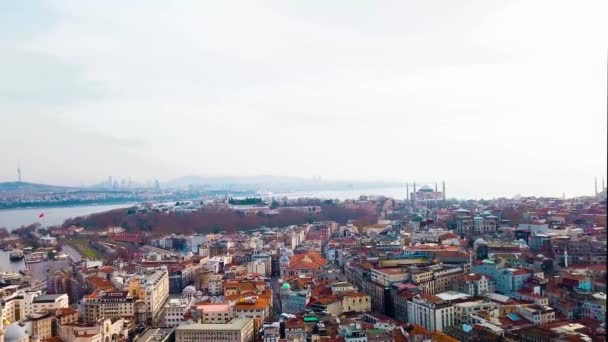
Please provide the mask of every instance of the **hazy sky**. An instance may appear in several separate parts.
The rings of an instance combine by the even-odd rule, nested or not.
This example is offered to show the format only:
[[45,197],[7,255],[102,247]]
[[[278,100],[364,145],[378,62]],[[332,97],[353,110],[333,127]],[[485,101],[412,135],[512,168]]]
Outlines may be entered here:
[[366,1],[75,1],[2,1],[0,5],[0,181],[15,180],[17,160],[21,159],[24,180],[73,185],[90,184],[111,176],[167,180],[184,175],[277,175],[360,180],[446,180],[453,194],[465,196],[592,194],[594,177],[606,173],[606,111],[608,2],[604,1]]

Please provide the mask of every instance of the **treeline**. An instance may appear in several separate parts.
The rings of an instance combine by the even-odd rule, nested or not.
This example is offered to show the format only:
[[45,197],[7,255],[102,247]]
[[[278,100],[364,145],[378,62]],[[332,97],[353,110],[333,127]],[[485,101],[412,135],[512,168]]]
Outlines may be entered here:
[[377,217],[368,211],[357,209],[349,209],[333,205],[324,205],[320,212],[301,212],[293,210],[284,210],[272,215],[259,214],[255,215],[249,215],[233,210],[215,210],[207,207],[195,212],[185,213],[163,213],[129,214],[127,209],[122,209],[66,220],[64,226],[74,225],[93,229],[105,228],[109,226],[120,226],[131,232],[143,231],[157,233],[176,233],[180,234],[201,233],[212,233],[221,231],[232,232],[257,228],[262,226],[271,227],[282,227],[290,225],[296,225],[324,220],[331,220],[343,224],[351,220],[360,225],[372,224],[377,221]]
[[238,199],[230,198],[229,200],[229,204],[234,205],[260,205],[264,203],[261,198],[252,197],[250,198],[249,197],[242,199]]

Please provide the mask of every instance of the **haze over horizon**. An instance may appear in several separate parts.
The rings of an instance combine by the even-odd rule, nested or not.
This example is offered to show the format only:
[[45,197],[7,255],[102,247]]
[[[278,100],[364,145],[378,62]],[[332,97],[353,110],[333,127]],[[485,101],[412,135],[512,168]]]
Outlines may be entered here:
[[459,2],[443,1],[366,3],[269,1],[265,4],[185,1],[179,3],[106,1],[98,3],[75,1],[15,1],[0,4],[0,169],[0,181],[16,181],[17,162],[21,161],[24,181],[77,186],[95,184],[110,176],[164,182],[187,175],[245,176],[268,175],[358,181],[446,181],[449,194],[470,198],[522,195],[571,196],[592,195],[594,176],[600,182],[607,169],[606,101],[608,2],[590,1],[575,5],[566,1]]

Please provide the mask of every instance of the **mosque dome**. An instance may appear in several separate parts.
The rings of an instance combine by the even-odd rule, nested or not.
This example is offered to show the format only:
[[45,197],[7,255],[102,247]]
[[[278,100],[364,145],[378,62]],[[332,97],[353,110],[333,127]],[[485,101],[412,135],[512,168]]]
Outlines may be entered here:
[[198,298],[202,297],[203,293],[201,291],[197,291],[195,294],[195,297]]
[[184,288],[182,292],[183,295],[194,295],[196,292],[197,291],[196,288],[191,285],[189,285]]
[[4,342],[18,342],[29,341],[29,338],[24,328],[17,323],[13,323],[6,328],[4,336]]
[[434,191],[433,188],[432,189],[429,185],[425,185],[423,186],[417,191],[422,192],[432,192]]
[[480,245],[487,245],[487,243],[481,238],[478,239],[474,241],[474,246],[476,247]]
[[291,285],[290,287],[289,283],[285,282],[286,283],[283,283],[281,287],[284,289],[291,289]]

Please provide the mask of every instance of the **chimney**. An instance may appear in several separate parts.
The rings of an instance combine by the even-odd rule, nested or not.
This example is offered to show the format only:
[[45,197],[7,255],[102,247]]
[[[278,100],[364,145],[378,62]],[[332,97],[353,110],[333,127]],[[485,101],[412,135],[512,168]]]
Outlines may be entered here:
[[443,190],[442,188],[443,201],[447,200],[446,199],[445,185],[445,181],[442,181],[442,186]]

